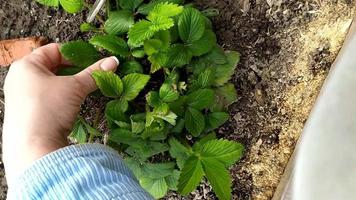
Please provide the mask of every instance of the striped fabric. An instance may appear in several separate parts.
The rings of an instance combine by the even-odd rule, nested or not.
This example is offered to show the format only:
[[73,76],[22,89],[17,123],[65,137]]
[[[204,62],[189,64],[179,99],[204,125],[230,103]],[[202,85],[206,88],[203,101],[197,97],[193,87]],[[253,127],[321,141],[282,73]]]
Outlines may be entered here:
[[9,184],[8,199],[29,199],[37,200],[41,199],[60,200],[71,199],[75,200],[86,199],[105,200],[112,199],[135,200],[149,200],[153,199],[150,195],[141,188],[133,174],[124,164],[122,160],[114,150],[100,144],[80,144],[66,147],[49,154],[37,161],[28,169],[15,181]]

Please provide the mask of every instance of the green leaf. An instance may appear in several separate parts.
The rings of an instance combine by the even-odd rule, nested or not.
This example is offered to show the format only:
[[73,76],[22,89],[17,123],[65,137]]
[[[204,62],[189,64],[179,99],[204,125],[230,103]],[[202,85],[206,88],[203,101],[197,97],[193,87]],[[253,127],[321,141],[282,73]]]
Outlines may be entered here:
[[149,106],[150,105],[152,107],[157,107],[161,105],[162,103],[162,102],[159,96],[158,92],[154,91],[150,91],[146,96],[146,100]]
[[223,140],[225,139],[222,139],[218,140],[211,140],[205,143],[202,148],[200,153],[202,158],[213,158],[217,160],[222,163],[225,167],[229,167],[241,158],[244,149],[242,145],[242,144],[233,141]]
[[179,95],[177,91],[169,84],[164,83],[161,87],[159,91],[159,96],[162,101],[167,102],[172,102],[178,99],[179,97]]
[[159,114],[153,115],[156,117],[164,120],[171,124],[173,126],[177,125],[176,124],[176,121],[177,115],[173,112],[170,111],[168,114],[164,115]]
[[144,42],[144,50],[146,54],[150,56],[151,55],[158,52],[161,48],[162,46],[162,42],[160,40],[156,39],[149,39]]
[[73,129],[69,136],[69,138],[75,139],[74,140],[78,143],[85,143],[87,140],[87,135],[85,131],[84,127],[80,120],[78,120],[73,127]]
[[226,54],[228,61],[226,64],[222,65],[216,67],[215,78],[215,85],[219,86],[223,85],[229,81],[234,73],[234,71],[240,59],[240,55],[239,53],[234,51],[229,51],[231,52],[227,52]]
[[231,191],[232,193],[232,181],[228,170],[218,161],[212,158],[206,159],[204,158],[202,161],[203,168],[207,178],[217,196],[220,200],[231,200],[232,198]]
[[172,137],[172,138],[169,139],[169,143],[170,147],[169,152],[171,156],[172,157],[176,159],[178,167],[181,169],[184,167],[184,164],[187,159],[188,159],[191,154],[191,152],[188,148],[183,145],[176,139]]
[[150,157],[152,157],[152,156],[169,150],[169,148],[167,144],[159,143],[160,142],[145,141],[142,144],[142,139],[140,139],[136,141],[137,142],[129,145],[131,145],[127,150],[126,152],[134,156],[143,160],[145,160]]
[[98,29],[93,25],[89,23],[82,23],[80,26],[81,33],[82,32],[87,32]]
[[165,49],[164,50],[169,48],[171,42],[171,38],[170,31],[168,30],[164,30],[160,31],[156,33],[155,32],[154,39],[157,39],[161,41],[162,42],[161,49]]
[[83,0],[60,0],[60,3],[63,8],[69,13],[75,13],[81,10],[83,6]]
[[167,185],[169,190],[173,190],[174,191],[178,190],[178,182],[180,174],[180,171],[176,170],[174,170],[172,174],[169,176],[165,178]]
[[132,133],[137,133],[135,134],[142,133],[144,131],[145,127],[145,122],[143,121],[134,121],[131,116],[131,127]]
[[131,60],[133,61],[127,61],[121,65],[120,64],[119,70],[122,75],[127,75],[133,73],[143,73],[143,68],[141,64],[135,60]]
[[59,5],[59,0],[36,0],[37,2],[43,5],[55,7],[58,7]]
[[214,33],[210,30],[206,30],[203,35],[200,39],[192,42],[189,46],[189,50],[192,52],[193,56],[200,56],[209,52],[213,47],[216,43],[216,37]]
[[125,10],[118,10],[120,11],[115,11],[111,12],[108,19],[105,23],[104,26],[105,32],[112,35],[120,35],[128,32],[131,27],[134,23],[134,18],[133,14],[129,11]]
[[150,76],[148,75],[141,74],[135,73],[134,73],[126,75],[122,80],[123,86],[123,92],[122,97],[128,101],[135,99],[139,93],[145,86],[150,78]]
[[182,2],[182,0],[154,0],[152,1],[151,1],[147,4],[145,4],[141,5],[138,9],[138,13],[146,15],[158,4],[163,2],[167,2],[175,4],[181,4]]
[[222,108],[226,108],[233,103],[237,101],[237,95],[236,90],[233,84],[232,83],[228,83],[224,85],[215,89],[214,91],[216,95],[216,99],[215,102],[210,109],[210,110],[215,111],[220,111],[224,109]]
[[152,23],[150,27],[149,27],[151,31],[153,31],[155,33],[162,30],[167,30],[173,26],[174,26],[174,20],[170,18],[166,17],[158,16],[151,21]]
[[134,11],[143,1],[144,0],[120,0],[119,3],[119,4],[122,9]]
[[176,121],[176,126],[174,126],[171,130],[171,132],[175,134],[179,134],[182,133],[185,126],[185,120],[181,118],[178,118],[177,123]]
[[100,55],[94,47],[90,44],[86,42],[79,40],[77,41],[68,42],[62,45],[60,51],[64,58],[72,63],[73,65],[85,68],[91,65],[96,62],[100,59]]
[[137,179],[139,179],[140,178],[142,174],[142,170],[139,162],[136,160],[132,158],[125,158],[124,161],[125,163],[134,174]]
[[92,37],[89,41],[92,45],[97,46],[109,51],[110,53],[121,56],[126,57],[129,55],[128,47],[125,41],[125,40],[114,35],[99,35]]
[[164,120],[155,120],[149,125],[151,126],[146,127],[142,134],[141,135],[143,139],[149,138],[153,141],[163,140],[166,139],[168,133],[164,122],[162,121]]
[[164,52],[157,52],[159,53],[155,53],[148,57],[148,59],[151,63],[151,66],[150,73],[153,73],[157,71],[163,67],[167,63],[168,59],[168,55]]
[[211,51],[207,54],[202,57],[202,59],[209,63],[211,63],[217,65],[226,64],[227,62],[227,55],[226,57],[225,53],[221,47],[217,46],[214,46]]
[[189,133],[190,133],[195,137],[199,136],[201,134],[205,127],[205,120],[203,114],[198,110],[189,107],[186,111],[185,114],[185,126]]
[[172,175],[173,171],[175,167],[175,163],[173,162],[166,162],[164,163],[144,163],[143,168],[143,175],[144,175],[151,178],[164,178],[168,176]]
[[205,21],[203,17],[199,11],[193,8],[185,8],[180,17],[178,21],[178,27],[179,35],[182,40],[187,43],[190,43],[198,40],[203,36],[205,29]]
[[118,75],[117,75],[110,71],[94,71],[92,74],[92,76],[100,90],[101,90],[102,94],[108,97],[116,98],[120,96],[124,89],[123,87],[123,83]]
[[179,14],[183,11],[183,7],[178,5],[166,2],[162,3],[160,3],[155,6],[149,13],[147,17],[148,20],[153,21],[158,17],[171,17],[175,16]]
[[200,89],[196,91],[189,94],[187,98],[187,103],[189,106],[198,110],[201,110],[210,106],[214,103],[214,91],[210,89]]
[[176,44],[172,45],[168,52],[168,58],[169,62],[167,62],[167,65],[171,67],[177,66],[175,67],[181,67],[185,65],[189,64],[192,58],[192,52],[186,47],[182,44]]
[[128,33],[128,39],[129,37],[128,43],[134,45],[134,46],[138,45],[144,41],[151,38],[154,35],[155,31],[151,30],[152,22],[145,20],[140,20],[131,27]]
[[118,127],[128,129],[130,128],[130,124],[127,123],[128,119],[128,117],[124,114],[125,113],[120,111],[125,110],[125,104],[117,103],[110,103],[110,102],[106,104],[105,112],[105,116],[108,123],[109,128],[113,129]]
[[212,130],[217,128],[224,124],[229,118],[230,117],[228,113],[224,112],[212,112],[214,113],[209,113],[208,116],[208,120],[210,127]]
[[165,178],[163,178],[155,179],[147,177],[141,177],[140,179],[140,183],[142,187],[152,195],[155,199],[159,199],[165,196],[168,190],[168,186],[166,182]]
[[193,151],[196,152],[200,152],[202,147],[203,147],[203,145],[209,141],[216,139],[216,135],[215,132],[212,132],[208,134],[203,137],[198,141],[194,143],[193,147]]
[[203,177],[204,173],[201,162],[197,157],[193,156],[186,160],[180,176],[178,186],[178,192],[182,194],[182,195],[186,195],[195,190],[198,185]]
[[110,135],[109,136],[109,140],[110,140],[117,143],[121,143],[129,145],[133,145],[137,146],[144,145],[143,141],[142,140],[139,136],[132,133],[128,130],[124,129],[116,129],[112,130]]
[[128,107],[128,103],[127,101],[122,99],[117,99],[119,100],[113,100],[109,102],[108,102],[106,106],[113,110],[115,110],[117,112],[121,112],[123,113],[127,111]]
[[214,71],[215,71],[214,68],[209,67],[203,72],[199,74],[197,79],[195,80],[193,80],[193,82],[191,86],[191,88],[193,91],[197,89],[201,89],[209,87],[214,81],[215,76]]
[[140,49],[136,49],[131,52],[131,53],[133,57],[138,58],[142,58],[146,55],[145,54],[144,50]]

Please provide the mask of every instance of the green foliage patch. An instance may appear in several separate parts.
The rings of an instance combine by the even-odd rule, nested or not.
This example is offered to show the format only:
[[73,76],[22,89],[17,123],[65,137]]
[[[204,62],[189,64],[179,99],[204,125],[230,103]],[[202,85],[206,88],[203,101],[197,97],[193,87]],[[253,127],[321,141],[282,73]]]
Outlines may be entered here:
[[[154,0],[144,4],[142,0],[116,0],[108,15],[105,23],[99,28],[84,22],[81,27],[81,31],[92,31],[97,34],[88,41],[74,41],[63,44],[61,50],[62,55],[76,66],[72,70],[66,69],[68,73],[73,73],[96,62],[104,54],[118,57],[121,63],[117,73],[100,71],[95,71],[92,75],[102,94],[111,99],[106,105],[105,114],[107,125],[110,131],[108,144],[119,151],[124,157],[126,163],[134,173],[141,185],[145,189],[155,198],[163,198],[170,189],[186,195],[195,190],[204,177],[209,181],[218,198],[224,200],[231,200],[232,182],[228,169],[242,157],[243,147],[240,143],[217,138],[214,130],[220,127],[229,119],[228,107],[237,100],[236,90],[233,84],[229,83],[241,55],[234,51],[224,51],[217,43],[216,36],[212,29],[212,24],[208,17],[216,14],[216,10],[211,9],[201,12],[189,4],[184,6],[182,0]],[[81,118],[76,123],[70,137],[79,143],[90,142],[95,137],[103,137],[97,130],[97,122],[92,122],[92,127]],[[50,6],[60,6],[72,13],[81,10],[82,0],[36,0]]]

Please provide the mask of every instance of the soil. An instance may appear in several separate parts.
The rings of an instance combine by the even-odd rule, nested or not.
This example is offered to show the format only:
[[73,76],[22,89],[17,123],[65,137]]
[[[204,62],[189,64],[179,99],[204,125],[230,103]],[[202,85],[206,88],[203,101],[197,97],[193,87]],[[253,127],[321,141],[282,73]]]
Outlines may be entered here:
[[[323,82],[342,44],[352,19],[355,14],[356,4],[354,0],[334,0],[330,1],[316,0],[197,0],[193,2],[200,8],[217,8],[221,12],[213,20],[219,43],[226,49],[239,51],[242,55],[242,59],[231,82],[238,88],[239,100],[230,107],[231,119],[219,131],[219,136],[241,142],[245,145],[246,149],[243,159],[230,169],[233,177],[233,199],[271,199],[301,133],[306,120]],[[75,15],[69,15],[59,10],[43,7],[30,0],[13,0],[0,3],[0,39],[14,38],[28,36],[47,36],[51,41],[60,42],[76,39],[86,39],[87,36],[79,32],[80,22],[84,21],[86,12]],[[173,193],[168,194],[167,199],[216,199],[211,191],[211,187],[206,183],[202,183],[200,188],[189,196],[185,198]],[[0,177],[0,199],[4,199],[6,194],[6,185],[1,164]],[[94,108],[101,109],[100,104],[101,99],[87,100],[87,104],[92,104]],[[0,84],[2,85],[7,69],[0,69]],[[1,116],[3,112],[3,103],[0,104]],[[3,94],[1,89],[1,99]]]

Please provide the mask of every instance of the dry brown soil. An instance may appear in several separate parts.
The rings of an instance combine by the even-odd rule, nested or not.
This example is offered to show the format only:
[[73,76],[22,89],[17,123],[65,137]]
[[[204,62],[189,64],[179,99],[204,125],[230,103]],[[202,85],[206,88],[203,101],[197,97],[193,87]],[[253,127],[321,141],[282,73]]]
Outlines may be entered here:
[[[230,170],[233,177],[233,199],[271,199],[296,144],[314,101],[333,61],[342,44],[356,9],[355,0],[333,0],[329,1],[317,0],[197,0],[193,2],[201,8],[216,8],[220,10],[220,15],[214,17],[213,21],[219,42],[225,49],[236,50],[242,54],[242,59],[232,81],[238,89],[239,99],[230,109],[231,119],[219,131],[220,136],[242,142],[246,147],[245,157]],[[40,35],[47,36],[50,40],[60,42],[87,37],[79,32],[79,22],[83,21],[86,12],[74,16],[52,9],[42,7],[30,0],[13,0],[0,2],[0,39],[13,38],[32,35]],[[215,199],[208,184],[202,183],[199,189],[186,198],[170,193],[168,199]],[[0,170],[0,199],[4,199],[6,192],[6,185],[3,175],[3,170]],[[1,86],[7,71],[2,69],[0,73],[0,80]],[[1,103],[1,116],[4,109]]]

